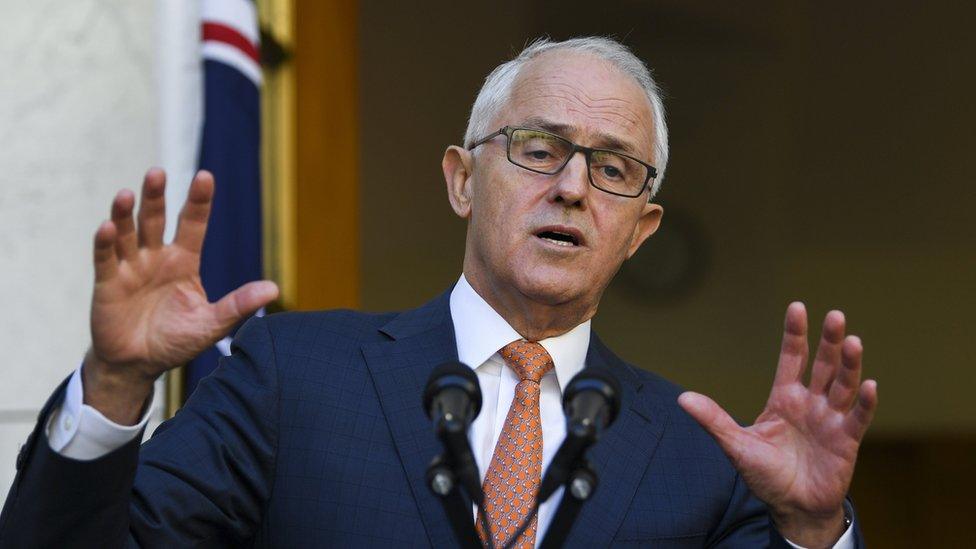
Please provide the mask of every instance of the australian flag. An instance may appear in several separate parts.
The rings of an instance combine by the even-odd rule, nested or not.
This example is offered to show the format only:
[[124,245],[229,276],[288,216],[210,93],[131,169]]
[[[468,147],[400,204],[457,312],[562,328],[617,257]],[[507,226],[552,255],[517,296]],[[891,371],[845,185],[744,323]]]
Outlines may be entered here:
[[[245,283],[263,278],[261,233],[262,229],[260,169],[260,100],[261,70],[259,60],[259,32],[254,0],[204,0],[201,4],[204,93],[203,127],[198,167],[214,173],[217,186],[201,261],[202,282],[211,303]],[[220,356],[229,354],[230,336],[196,358],[187,366],[185,396],[189,396],[199,381],[213,371]]]

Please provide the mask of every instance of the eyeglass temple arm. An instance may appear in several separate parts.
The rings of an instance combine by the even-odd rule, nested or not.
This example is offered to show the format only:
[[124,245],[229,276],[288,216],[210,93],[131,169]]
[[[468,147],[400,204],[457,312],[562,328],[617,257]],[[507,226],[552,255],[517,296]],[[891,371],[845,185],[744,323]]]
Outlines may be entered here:
[[491,140],[500,135],[507,135],[506,133],[509,127],[505,126],[497,131],[487,136],[486,136],[467,147],[467,150],[472,150],[478,146],[487,142]]

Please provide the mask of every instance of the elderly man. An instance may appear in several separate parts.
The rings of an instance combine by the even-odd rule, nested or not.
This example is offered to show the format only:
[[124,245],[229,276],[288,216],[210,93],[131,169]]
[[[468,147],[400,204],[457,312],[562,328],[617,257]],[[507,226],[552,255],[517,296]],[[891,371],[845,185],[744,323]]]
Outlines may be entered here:
[[[649,200],[660,185],[667,157],[666,125],[658,90],[644,64],[611,39],[588,38],[559,42],[538,41],[490,74],[472,109],[464,147],[448,146],[442,162],[450,205],[468,223],[463,272],[455,287],[418,309],[391,315],[343,311],[283,314],[249,321],[236,336],[234,353],[199,387],[182,411],[139,447],[145,405],[158,375],[185,362],[277,295],[272,282],[254,282],[209,305],[196,274],[215,182],[203,171],[194,178],[173,244],[163,244],[164,176],[158,169],[146,174],[137,222],[133,220],[134,196],[124,190],[113,200],[112,217],[95,234],[96,279],[91,313],[92,345],[81,368],[55,392],[19,461],[19,473],[4,509],[0,537],[3,546],[52,545],[457,546],[444,510],[425,486],[424,471],[439,445],[421,408],[420,391],[434,366],[455,358],[474,368],[484,395],[484,408],[470,430],[470,441],[483,478],[489,526],[477,528],[483,542],[531,547],[543,538],[562,495],[558,493],[531,517],[531,495],[566,433],[559,401],[562,388],[583,368],[603,368],[620,380],[622,396],[621,416],[589,453],[602,481],[568,535],[572,546],[644,545],[676,547],[855,546],[860,542],[846,497],[859,445],[878,401],[874,381],[860,382],[862,344],[846,332],[842,313],[828,313],[807,386],[802,380],[807,360],[807,319],[802,303],[787,308],[781,355],[767,406],[752,427],[742,428],[708,397],[686,392],[617,358],[591,331],[590,322],[613,275],[661,223],[662,207]],[[530,525],[519,539],[510,539],[522,520]]]

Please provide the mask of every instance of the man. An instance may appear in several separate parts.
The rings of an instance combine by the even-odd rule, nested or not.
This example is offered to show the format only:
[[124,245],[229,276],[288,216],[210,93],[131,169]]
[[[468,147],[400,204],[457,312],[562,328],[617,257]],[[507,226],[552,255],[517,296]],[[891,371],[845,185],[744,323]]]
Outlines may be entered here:
[[277,315],[249,321],[236,337],[234,353],[201,385],[181,412],[139,448],[140,419],[156,378],[222,337],[234,324],[276,297],[277,289],[269,282],[251,283],[209,305],[196,275],[214,182],[204,171],[193,180],[173,245],[162,245],[164,174],[152,169],[145,178],[137,223],[132,219],[134,196],[121,191],[112,205],[112,219],[96,231],[92,346],[81,369],[54,394],[19,461],[19,471],[0,523],[0,545],[64,545],[456,546],[447,517],[424,483],[426,465],[439,449],[420,404],[421,389],[434,366],[458,358],[476,370],[486,402],[469,435],[484,482],[489,528],[478,527],[482,540],[501,547],[524,519],[531,524],[517,545],[530,548],[544,537],[561,493],[530,515],[531,493],[566,433],[559,405],[561,388],[584,367],[612,372],[623,388],[620,417],[589,453],[602,481],[568,535],[571,546],[634,545],[747,547],[793,543],[811,548],[860,544],[845,501],[859,444],[878,402],[874,381],[860,382],[861,343],[846,332],[842,313],[827,314],[808,386],[801,383],[807,357],[807,314],[798,302],[787,309],[782,351],[768,405],[751,428],[741,428],[709,398],[673,386],[616,358],[589,329],[602,294],[617,270],[659,226],[663,208],[649,200],[661,182],[667,155],[666,129],[656,87],[645,66],[616,41],[590,37],[559,43],[539,41],[490,74],[472,109],[464,147],[449,146],[442,160],[450,205],[468,224],[463,273],[455,287],[416,311],[375,315],[344,311]]

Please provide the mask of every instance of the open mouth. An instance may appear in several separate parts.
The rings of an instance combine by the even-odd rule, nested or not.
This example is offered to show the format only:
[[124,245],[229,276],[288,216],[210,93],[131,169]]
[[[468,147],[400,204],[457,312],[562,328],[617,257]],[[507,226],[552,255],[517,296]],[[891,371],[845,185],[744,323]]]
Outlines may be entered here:
[[557,245],[569,247],[579,246],[581,242],[580,236],[572,232],[553,229],[546,229],[536,233],[536,236],[541,239],[548,241]]

